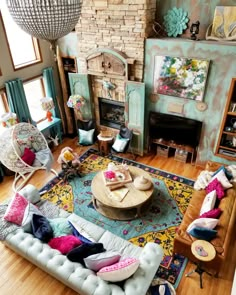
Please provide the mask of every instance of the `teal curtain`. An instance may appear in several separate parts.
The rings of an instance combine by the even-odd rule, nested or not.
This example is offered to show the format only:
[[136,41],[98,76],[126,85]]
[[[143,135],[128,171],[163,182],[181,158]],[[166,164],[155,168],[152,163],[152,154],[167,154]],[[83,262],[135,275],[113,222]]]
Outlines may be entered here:
[[47,97],[51,97],[53,99],[54,105],[55,107],[53,111],[53,115],[58,118],[60,118],[60,113],[57,101],[55,85],[53,74],[53,69],[52,67],[48,67],[43,70],[43,76],[45,88],[46,94]]
[[26,98],[23,86],[22,80],[18,78],[17,79],[8,81],[5,84],[6,88],[6,92],[8,100],[10,111],[16,113],[18,118],[19,122],[29,122],[33,124],[34,123],[31,117]]

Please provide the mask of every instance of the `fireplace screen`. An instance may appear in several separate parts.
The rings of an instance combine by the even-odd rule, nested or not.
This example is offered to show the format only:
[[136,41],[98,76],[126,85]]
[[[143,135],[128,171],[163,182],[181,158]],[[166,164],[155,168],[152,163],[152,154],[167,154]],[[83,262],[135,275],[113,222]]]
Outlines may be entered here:
[[119,129],[121,125],[125,123],[124,107],[124,103],[112,100],[105,99],[103,98],[99,98],[99,103],[100,121],[100,125],[108,126],[109,127]]

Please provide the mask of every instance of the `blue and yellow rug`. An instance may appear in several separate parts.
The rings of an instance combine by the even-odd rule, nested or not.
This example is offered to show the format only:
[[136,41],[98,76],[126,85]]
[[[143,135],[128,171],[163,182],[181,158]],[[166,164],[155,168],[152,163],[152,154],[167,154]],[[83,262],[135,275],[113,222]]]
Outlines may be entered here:
[[132,165],[143,169],[153,177],[154,187],[154,196],[152,204],[148,210],[141,218],[129,221],[117,221],[108,219],[97,212],[94,208],[92,203],[91,182],[94,176],[98,171],[106,169],[109,162],[121,163],[125,159],[112,155],[103,158],[95,149],[90,149],[81,156],[82,167],[81,165],[81,177],[77,177],[64,181],[62,173],[41,189],[48,191],[41,197],[48,200],[69,212],[73,212],[87,220],[94,223],[131,242],[142,247],[148,242],[154,242],[159,244],[163,247],[165,255],[156,275],[168,281],[176,288],[181,278],[187,262],[186,258],[182,256],[176,255],[172,258],[173,242],[176,230],[182,219],[182,217],[186,210],[192,195],[194,181],[178,176],[126,159],[125,161],[128,165]]

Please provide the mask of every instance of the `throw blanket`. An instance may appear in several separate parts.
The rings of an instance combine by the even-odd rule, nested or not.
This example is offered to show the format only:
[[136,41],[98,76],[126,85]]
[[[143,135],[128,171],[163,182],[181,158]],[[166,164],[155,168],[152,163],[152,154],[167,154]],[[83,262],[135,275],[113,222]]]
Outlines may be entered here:
[[46,167],[47,172],[49,172],[51,168],[53,160],[53,156],[50,149],[48,148],[46,149],[41,150],[37,152],[36,153],[36,158],[42,165]]

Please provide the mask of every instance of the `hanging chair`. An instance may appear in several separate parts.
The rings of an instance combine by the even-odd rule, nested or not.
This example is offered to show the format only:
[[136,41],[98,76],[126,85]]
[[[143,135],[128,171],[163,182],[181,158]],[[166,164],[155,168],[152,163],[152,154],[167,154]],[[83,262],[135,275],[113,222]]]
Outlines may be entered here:
[[34,126],[28,123],[20,123],[6,129],[1,135],[0,140],[0,160],[4,166],[15,173],[15,178],[13,184],[13,190],[16,191],[20,190],[37,170],[44,169],[52,172],[57,175],[57,172],[51,168],[53,157],[46,140],[43,134]]

